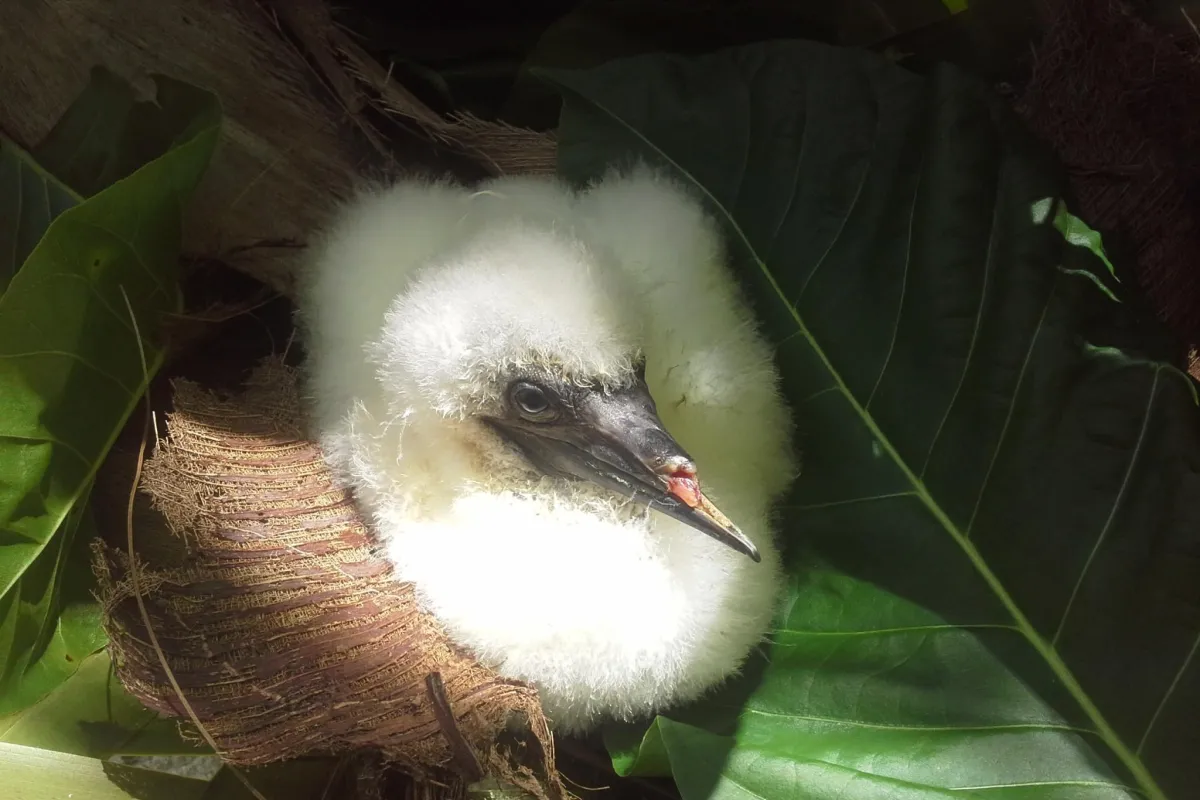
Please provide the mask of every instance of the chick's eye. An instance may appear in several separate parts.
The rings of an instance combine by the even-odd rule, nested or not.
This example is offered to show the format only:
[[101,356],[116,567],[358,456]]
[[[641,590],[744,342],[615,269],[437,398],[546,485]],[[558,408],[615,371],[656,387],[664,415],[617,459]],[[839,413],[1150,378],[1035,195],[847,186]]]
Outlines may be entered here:
[[546,393],[543,389],[532,384],[522,383],[513,388],[511,396],[514,403],[519,410],[528,416],[545,416],[552,406]]

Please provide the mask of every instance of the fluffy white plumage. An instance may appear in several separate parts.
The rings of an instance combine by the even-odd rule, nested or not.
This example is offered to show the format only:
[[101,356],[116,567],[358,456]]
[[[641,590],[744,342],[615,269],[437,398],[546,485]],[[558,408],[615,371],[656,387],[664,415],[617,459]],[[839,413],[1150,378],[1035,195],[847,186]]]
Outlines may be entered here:
[[[308,384],[316,436],[340,479],[352,487],[398,571],[454,638],[506,675],[535,684],[551,722],[560,730],[583,730],[604,716],[627,720],[698,696],[735,671],[762,637],[774,612],[780,572],[769,520],[770,506],[794,478],[789,419],[770,354],[727,271],[718,230],[689,192],[659,173],[641,167],[614,172],[582,192],[543,178],[501,178],[472,188],[414,179],[367,190],[346,206],[314,249],[301,284],[299,316],[309,351]],[[666,428],[695,459],[702,488],[759,548],[761,564],[671,518],[583,482],[545,477],[480,419],[498,411],[506,374],[524,369],[546,369],[576,384],[618,388],[631,380],[639,354],[645,357],[645,378]]]

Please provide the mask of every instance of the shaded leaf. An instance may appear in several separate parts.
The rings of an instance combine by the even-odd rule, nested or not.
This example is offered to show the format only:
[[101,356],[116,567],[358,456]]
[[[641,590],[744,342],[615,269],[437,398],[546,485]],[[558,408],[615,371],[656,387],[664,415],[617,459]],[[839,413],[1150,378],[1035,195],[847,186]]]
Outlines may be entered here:
[[155,78],[156,93],[153,99],[137,102],[133,87],[124,79],[102,66],[91,68],[88,84],[43,140],[32,152],[32,157],[42,168],[79,195],[89,197],[130,175],[155,158],[200,137],[208,137],[220,116],[215,96],[188,84],[160,76]]
[[[53,217],[0,299],[0,666],[0,713],[11,713],[45,695],[72,670],[63,666],[95,643],[94,610],[68,609],[66,628],[60,626],[54,597],[59,564],[70,554],[73,516],[80,513],[94,474],[161,361],[160,316],[178,309],[177,265],[180,243],[181,209],[205,171],[217,139],[220,109],[213,95],[160,76],[158,101],[113,109],[128,120],[119,143],[105,138],[113,124],[59,125],[39,152],[79,180],[80,192],[93,195]],[[100,145],[113,147],[115,155],[98,170],[71,171],[77,167],[102,163],[93,157]],[[73,120],[98,101],[86,92],[63,118]],[[87,182],[115,177],[120,179],[103,189]],[[81,138],[75,151],[68,149],[71,129]],[[135,151],[147,164],[130,171]],[[42,168],[29,166],[51,188]],[[44,659],[60,655],[63,663],[52,666]],[[31,237],[38,232],[30,227],[20,235]]]
[[202,800],[255,800],[254,795],[246,788],[243,778],[268,800],[323,800],[337,795],[326,794],[337,767],[337,759],[302,759],[261,766],[239,768],[242,774],[240,779],[228,764],[214,777]]
[[922,78],[868,54],[801,42],[771,42],[692,59],[665,56],[636,57],[583,72],[548,72],[567,98],[559,130],[561,171],[582,182],[632,154],[666,165],[699,189],[726,228],[735,266],[771,337],[798,422],[805,470],[783,512],[792,581],[767,665],[731,686],[727,695],[667,716],[709,733],[705,736],[664,725],[661,739],[684,797],[834,797],[874,785],[874,797],[1072,798],[1186,797],[1200,778],[1200,729],[1192,723],[1200,712],[1200,534],[1193,498],[1200,479],[1197,415],[1191,381],[1174,367],[1130,349],[1129,303],[1113,303],[1096,288],[1106,268],[1088,248],[1070,245],[1037,208],[1062,196],[1056,167],[984,85],[949,67]]
[[12,278],[39,241],[53,219],[78,202],[79,197],[45,170],[28,154],[4,137],[0,135],[0,296],[4,292]]
[[[652,53],[699,54],[722,48],[788,37],[865,47],[881,46],[897,37],[922,31],[949,21],[961,9],[945,5],[956,0],[810,0],[801,4],[779,0],[750,0],[737,3],[696,3],[691,0],[585,0],[571,4],[570,10],[543,30],[513,79],[512,91],[499,116],[506,120],[538,128],[552,126],[558,103],[542,82],[528,79],[530,69],[586,69],[619,58]],[[495,95],[497,90],[466,86],[455,95]],[[441,75],[455,87],[469,77],[444,69]]]

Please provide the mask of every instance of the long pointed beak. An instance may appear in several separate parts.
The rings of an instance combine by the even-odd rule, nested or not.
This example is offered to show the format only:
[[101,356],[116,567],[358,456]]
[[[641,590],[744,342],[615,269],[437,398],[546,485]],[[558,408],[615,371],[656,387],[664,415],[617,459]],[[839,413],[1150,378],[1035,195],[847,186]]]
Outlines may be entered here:
[[548,424],[496,418],[487,419],[500,434],[523,451],[533,464],[546,474],[586,480],[627,497],[678,520],[758,562],[762,559],[755,545],[701,491],[692,459],[666,430],[656,413],[648,390],[640,380],[631,389],[618,393],[591,392],[576,406],[574,419]]

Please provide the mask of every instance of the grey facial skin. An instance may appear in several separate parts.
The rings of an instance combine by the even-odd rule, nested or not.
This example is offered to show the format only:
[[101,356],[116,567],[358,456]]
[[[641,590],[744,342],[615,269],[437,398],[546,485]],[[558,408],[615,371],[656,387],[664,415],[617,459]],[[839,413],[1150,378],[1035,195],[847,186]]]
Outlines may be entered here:
[[688,454],[665,429],[644,379],[641,368],[631,387],[612,392],[577,387],[545,376],[512,379],[505,394],[505,414],[484,419],[496,432],[520,450],[536,468],[547,475],[589,481],[676,519],[759,562],[761,558],[756,546],[733,524],[713,516],[701,507],[692,507],[668,490],[668,477],[681,474],[695,476],[695,465]]

